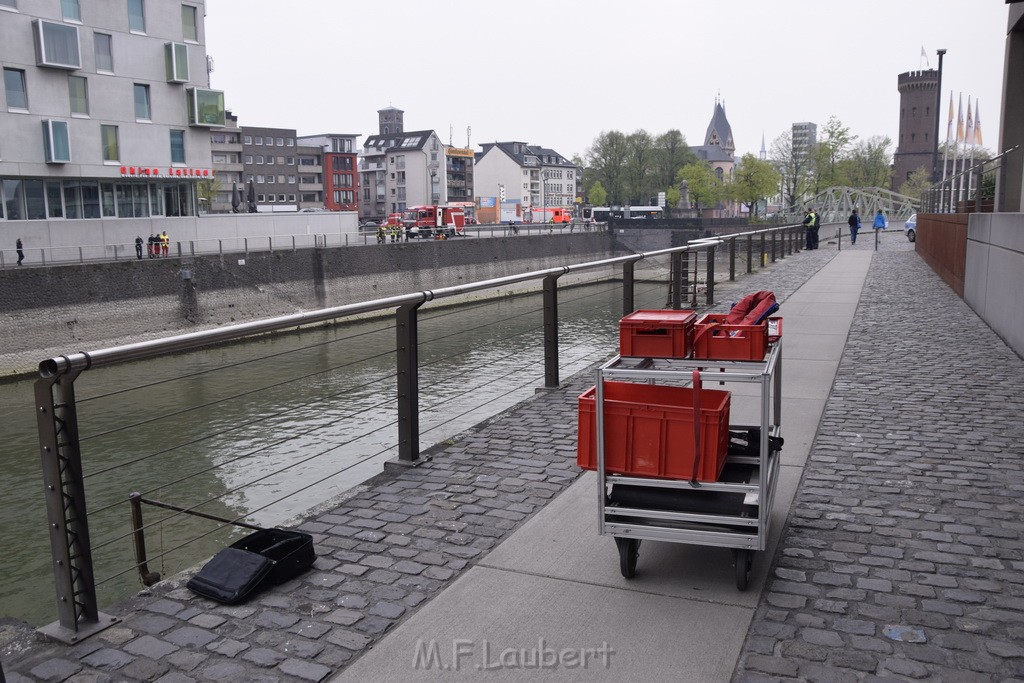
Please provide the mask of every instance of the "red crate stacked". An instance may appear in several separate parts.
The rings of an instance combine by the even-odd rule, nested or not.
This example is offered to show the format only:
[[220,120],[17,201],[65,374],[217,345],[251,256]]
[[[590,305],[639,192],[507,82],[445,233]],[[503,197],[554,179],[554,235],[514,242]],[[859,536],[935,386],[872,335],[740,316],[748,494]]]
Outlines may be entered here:
[[620,355],[624,357],[663,358],[687,358],[691,352],[696,314],[693,310],[637,310],[620,319]]

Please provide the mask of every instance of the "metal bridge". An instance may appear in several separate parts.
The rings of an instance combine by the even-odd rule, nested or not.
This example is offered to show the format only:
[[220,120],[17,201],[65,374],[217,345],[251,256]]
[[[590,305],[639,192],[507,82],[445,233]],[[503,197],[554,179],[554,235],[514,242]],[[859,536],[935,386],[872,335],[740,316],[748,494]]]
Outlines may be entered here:
[[801,220],[806,210],[813,207],[820,215],[823,222],[840,222],[846,219],[855,207],[863,217],[870,217],[880,209],[889,220],[906,220],[912,214],[917,212],[920,204],[918,199],[878,187],[862,188],[843,186],[835,186],[827,189],[807,200],[784,211],[784,222]]

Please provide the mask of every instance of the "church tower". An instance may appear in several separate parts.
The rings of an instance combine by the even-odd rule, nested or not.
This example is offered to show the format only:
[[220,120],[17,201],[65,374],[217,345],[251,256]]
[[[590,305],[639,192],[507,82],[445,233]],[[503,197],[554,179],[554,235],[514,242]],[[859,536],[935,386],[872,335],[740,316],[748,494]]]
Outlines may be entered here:
[[712,118],[707,130],[704,145],[708,147],[713,146],[719,146],[730,158],[735,151],[735,146],[730,125],[728,122],[725,112],[724,105],[716,98],[715,105]]
[[379,135],[389,135],[402,134],[404,131],[404,111],[391,106],[378,110],[379,126]]

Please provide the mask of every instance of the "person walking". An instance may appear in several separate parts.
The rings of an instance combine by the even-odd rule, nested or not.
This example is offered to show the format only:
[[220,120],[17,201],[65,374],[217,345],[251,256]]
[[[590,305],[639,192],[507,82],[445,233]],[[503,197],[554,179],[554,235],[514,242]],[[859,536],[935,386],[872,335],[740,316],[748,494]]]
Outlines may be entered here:
[[377,231],[376,239],[378,244],[384,244],[386,240],[386,229],[387,229],[383,223],[378,226]]
[[879,209],[874,217],[873,226],[875,230],[883,229],[887,227],[887,221],[881,209]]
[[162,254],[164,258],[168,257],[170,241],[165,229],[160,236],[160,242]]
[[856,208],[854,208],[848,220],[850,231],[851,244],[855,245],[856,243],[858,231],[862,226],[861,219]]
[[18,258],[17,265],[21,266],[24,259],[23,243],[20,237],[16,239],[16,250]]
[[143,244],[143,240],[141,236],[137,236],[135,240],[135,248],[138,260],[142,259]]

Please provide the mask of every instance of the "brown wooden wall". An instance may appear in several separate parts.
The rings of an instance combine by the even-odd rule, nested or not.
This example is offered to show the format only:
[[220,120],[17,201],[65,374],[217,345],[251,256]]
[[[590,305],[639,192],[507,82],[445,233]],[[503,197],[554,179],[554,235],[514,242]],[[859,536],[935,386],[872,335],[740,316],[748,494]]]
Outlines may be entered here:
[[919,214],[915,248],[929,266],[962,298],[964,294],[964,282],[969,214]]

